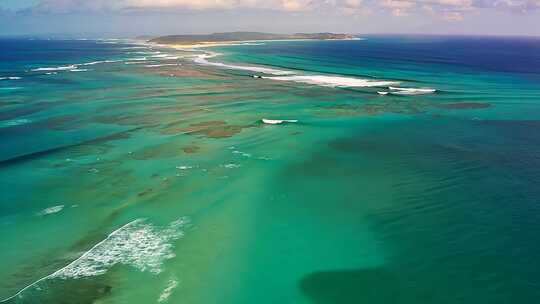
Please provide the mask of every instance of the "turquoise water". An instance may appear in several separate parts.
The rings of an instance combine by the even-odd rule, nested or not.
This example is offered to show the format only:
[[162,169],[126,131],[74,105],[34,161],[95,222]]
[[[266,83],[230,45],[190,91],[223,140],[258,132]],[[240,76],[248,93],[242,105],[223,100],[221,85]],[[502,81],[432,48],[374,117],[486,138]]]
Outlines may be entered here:
[[[2,41],[0,68],[0,83],[0,202],[1,248],[0,298],[9,303],[302,303],[535,303],[540,296],[539,233],[540,149],[540,42],[536,38],[376,37],[355,41],[271,42],[184,52],[118,41]],[[263,124],[262,119],[299,121],[275,125]],[[432,92],[389,90],[388,86],[411,89],[436,89]]]

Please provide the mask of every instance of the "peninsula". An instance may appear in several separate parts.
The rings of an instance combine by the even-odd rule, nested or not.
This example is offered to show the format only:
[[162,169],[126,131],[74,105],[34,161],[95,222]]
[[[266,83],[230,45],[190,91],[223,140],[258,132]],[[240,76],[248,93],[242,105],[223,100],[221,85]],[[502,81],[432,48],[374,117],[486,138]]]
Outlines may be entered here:
[[305,40],[309,39],[318,40],[343,40],[356,38],[355,36],[347,34],[323,33],[307,33],[285,34],[279,34],[255,32],[224,32],[219,33],[196,35],[171,35],[158,37],[148,40],[148,42],[159,44],[173,45],[178,46],[210,45],[252,41],[271,40]]

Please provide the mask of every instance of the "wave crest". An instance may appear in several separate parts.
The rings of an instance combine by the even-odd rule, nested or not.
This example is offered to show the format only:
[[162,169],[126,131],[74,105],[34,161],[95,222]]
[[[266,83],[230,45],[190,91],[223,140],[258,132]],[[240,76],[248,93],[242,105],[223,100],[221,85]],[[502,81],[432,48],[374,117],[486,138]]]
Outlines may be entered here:
[[357,78],[338,76],[316,75],[295,75],[293,76],[271,77],[264,77],[264,78],[273,80],[282,81],[290,81],[309,84],[331,87],[383,87],[400,83],[393,81],[377,80],[365,79],[361,78]]

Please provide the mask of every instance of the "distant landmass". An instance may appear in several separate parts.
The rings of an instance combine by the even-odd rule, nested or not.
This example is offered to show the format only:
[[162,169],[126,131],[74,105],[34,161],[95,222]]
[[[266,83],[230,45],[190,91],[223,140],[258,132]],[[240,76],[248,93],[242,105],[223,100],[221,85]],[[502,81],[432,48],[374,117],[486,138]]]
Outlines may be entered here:
[[285,34],[279,34],[255,32],[225,32],[221,33],[217,33],[202,35],[171,35],[158,37],[148,40],[149,42],[161,44],[165,44],[182,45],[187,44],[212,43],[242,41],[265,40],[291,40],[310,39],[323,40],[346,39],[352,39],[356,37],[348,34],[322,33],[307,33]]

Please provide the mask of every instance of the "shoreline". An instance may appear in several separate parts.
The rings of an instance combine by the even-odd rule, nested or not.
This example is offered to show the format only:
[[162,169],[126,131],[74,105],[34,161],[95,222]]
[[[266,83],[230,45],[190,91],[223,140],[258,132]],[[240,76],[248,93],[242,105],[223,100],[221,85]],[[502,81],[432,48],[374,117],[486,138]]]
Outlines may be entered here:
[[283,39],[261,40],[250,40],[228,41],[223,41],[219,42],[215,41],[204,41],[195,43],[177,44],[165,44],[155,43],[147,41],[146,44],[160,47],[173,48],[179,50],[194,49],[216,47],[226,46],[247,45],[258,45],[263,44],[267,42],[282,42],[305,41],[356,41],[365,40],[365,38],[349,38],[345,39]]

